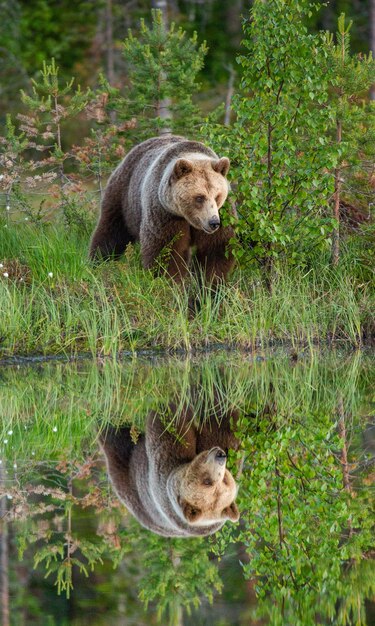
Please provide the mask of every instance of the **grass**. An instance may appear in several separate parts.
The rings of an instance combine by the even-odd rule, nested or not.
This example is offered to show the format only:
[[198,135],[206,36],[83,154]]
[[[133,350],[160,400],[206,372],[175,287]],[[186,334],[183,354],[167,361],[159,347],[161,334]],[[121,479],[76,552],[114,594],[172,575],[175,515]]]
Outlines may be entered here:
[[251,348],[277,341],[286,341],[295,345],[342,341],[357,346],[374,335],[373,321],[374,295],[370,281],[352,275],[353,266],[347,254],[340,268],[335,271],[322,263],[311,269],[279,270],[270,293],[259,271],[247,272],[237,270],[226,285],[222,286],[215,296],[208,289],[200,292],[200,309],[195,316],[188,316],[189,293],[197,293],[198,287],[193,278],[180,288],[163,277],[155,278],[151,272],[142,270],[137,247],[129,247],[121,262],[103,264],[95,269],[87,260],[88,239],[59,228],[0,224],[1,267],[0,272],[0,355],[61,354],[73,355],[83,351],[95,355],[115,355],[123,351],[135,352],[144,349],[192,350],[214,344]]

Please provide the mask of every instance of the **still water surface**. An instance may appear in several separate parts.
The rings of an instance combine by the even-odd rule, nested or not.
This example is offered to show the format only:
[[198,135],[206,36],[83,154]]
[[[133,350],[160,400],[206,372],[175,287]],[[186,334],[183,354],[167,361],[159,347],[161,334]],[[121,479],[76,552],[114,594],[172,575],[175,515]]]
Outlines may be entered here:
[[[109,361],[9,366],[0,367],[0,402],[1,594],[3,626],[85,626],[163,624],[190,626],[301,625],[323,624],[372,626],[375,622],[374,509],[374,357],[364,353],[269,354],[264,357],[220,352],[199,358],[138,358],[122,363]],[[186,469],[194,460],[196,471],[189,475]]]

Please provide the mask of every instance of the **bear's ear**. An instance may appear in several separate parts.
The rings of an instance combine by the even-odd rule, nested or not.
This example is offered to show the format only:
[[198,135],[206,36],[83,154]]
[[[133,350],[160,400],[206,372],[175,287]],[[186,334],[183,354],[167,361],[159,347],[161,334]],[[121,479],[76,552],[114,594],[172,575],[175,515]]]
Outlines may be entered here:
[[222,510],[221,518],[229,519],[233,521],[238,521],[240,516],[239,510],[237,504],[233,501],[230,506]]
[[189,160],[183,159],[178,159],[174,165],[173,174],[176,179],[179,179],[191,172],[193,169],[193,165]]
[[202,510],[198,508],[183,500],[182,502],[181,500],[181,505],[183,514],[186,520],[191,523],[198,521],[202,514]]
[[217,161],[212,163],[213,170],[218,173],[223,175],[225,177],[229,171],[230,163],[229,159],[225,157],[223,157]]

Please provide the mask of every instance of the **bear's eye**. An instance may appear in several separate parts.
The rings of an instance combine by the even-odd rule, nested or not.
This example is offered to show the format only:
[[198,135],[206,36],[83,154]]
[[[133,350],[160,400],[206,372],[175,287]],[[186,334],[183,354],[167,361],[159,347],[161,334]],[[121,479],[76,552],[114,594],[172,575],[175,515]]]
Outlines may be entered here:
[[221,195],[218,195],[215,199],[216,204],[219,205],[221,200]]
[[201,195],[199,195],[195,197],[195,201],[200,204],[202,204],[205,200],[205,196]]
[[210,478],[206,478],[202,480],[203,484],[207,486],[211,486],[213,484],[211,479]]
[[223,482],[225,485],[228,485],[228,480],[226,475],[224,475]]

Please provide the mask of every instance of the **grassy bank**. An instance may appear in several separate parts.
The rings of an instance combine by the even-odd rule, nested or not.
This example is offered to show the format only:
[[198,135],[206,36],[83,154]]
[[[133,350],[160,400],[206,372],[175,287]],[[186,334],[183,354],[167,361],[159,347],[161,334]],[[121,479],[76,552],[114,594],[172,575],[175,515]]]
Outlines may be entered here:
[[201,308],[190,320],[188,314],[188,296],[199,289],[193,281],[180,289],[163,277],[154,278],[150,272],[142,270],[137,247],[129,249],[121,262],[104,264],[94,269],[87,260],[88,240],[59,229],[15,225],[1,226],[0,231],[0,348],[1,355],[42,353],[75,353],[88,350],[93,355],[110,355],[125,350],[135,351],[146,348],[189,349],[215,344],[234,344],[246,348],[274,341],[287,341],[293,344],[344,341],[357,346],[373,337],[374,294],[369,277],[353,273],[354,253],[347,251],[340,267],[334,271],[324,261],[309,269],[280,270],[276,275],[271,293],[265,284],[259,271],[236,271],[215,297],[208,291],[200,292]]

